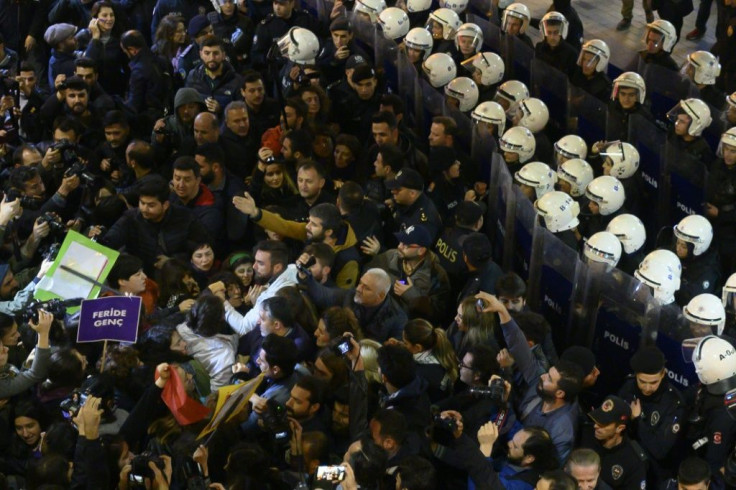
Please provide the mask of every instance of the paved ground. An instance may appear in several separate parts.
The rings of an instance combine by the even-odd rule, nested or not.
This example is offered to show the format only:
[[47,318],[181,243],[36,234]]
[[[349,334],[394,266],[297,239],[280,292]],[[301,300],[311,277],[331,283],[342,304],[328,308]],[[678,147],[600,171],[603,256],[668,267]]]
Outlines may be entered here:
[[[618,66],[626,65],[636,51],[643,49],[643,39],[646,22],[640,0],[635,0],[634,16],[630,28],[622,32],[616,31],[615,27],[621,19],[620,9],[621,5],[620,0],[573,0],[573,5],[576,9],[583,23],[585,40],[598,38],[607,42],[611,48],[612,56],[611,62]],[[683,63],[688,53],[701,49],[708,50],[715,42],[714,34],[715,30],[716,10],[714,1],[711,14],[708,22],[708,29],[705,37],[699,41],[695,42],[686,40],[685,35],[693,29],[698,7],[698,0],[694,0],[695,10],[685,19],[680,41],[675,47],[673,55],[678,63]],[[544,14],[551,2],[547,0],[521,0],[529,7],[534,18],[541,18]],[[530,35],[534,36],[540,34],[534,29],[530,29]]]

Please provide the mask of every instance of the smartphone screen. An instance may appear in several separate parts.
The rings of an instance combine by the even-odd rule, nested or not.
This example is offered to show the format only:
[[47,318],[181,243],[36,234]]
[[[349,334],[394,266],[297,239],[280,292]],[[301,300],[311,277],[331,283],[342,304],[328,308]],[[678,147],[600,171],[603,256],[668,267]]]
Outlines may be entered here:
[[345,468],[342,466],[318,466],[316,478],[321,481],[338,482],[343,481],[345,477]]

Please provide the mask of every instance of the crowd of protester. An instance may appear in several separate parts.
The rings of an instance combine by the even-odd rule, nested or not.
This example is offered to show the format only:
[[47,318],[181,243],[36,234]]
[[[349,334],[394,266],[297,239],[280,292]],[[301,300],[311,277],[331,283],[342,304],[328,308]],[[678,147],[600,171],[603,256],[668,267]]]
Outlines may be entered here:
[[[3,194],[0,216],[0,489],[269,489],[314,488],[427,490],[436,489],[721,489],[736,485],[736,422],[728,415],[736,377],[733,345],[736,238],[736,15],[730,0],[718,0],[717,42],[711,51],[694,51],[680,67],[671,56],[692,1],[645,2],[645,47],[615,81],[607,76],[610,48],[604,40],[587,38],[571,1],[555,0],[542,19],[533,19],[527,5],[503,1],[488,6],[505,39],[518,41],[585,95],[606,102],[611,141],[587,141],[555,124],[548,108],[484,42],[484,30],[466,19],[467,0],[429,1],[337,0],[322,21],[293,1],[249,2],[240,0],[0,0],[0,153]],[[620,371],[630,374],[615,393],[596,391],[599,366],[592,351],[575,339],[553,343],[554,324],[527,307],[525,280],[495,262],[487,218],[492,165],[504,165],[536,210],[543,226],[588,262],[635,276],[663,308],[662,321],[691,322],[681,339],[706,336],[693,357],[701,384],[684,392],[666,376],[669,359],[654,345],[643,345]],[[136,343],[77,343],[79,316],[30,304],[69,229],[120,252],[102,294],[142,297]],[[704,206],[674,225],[674,235],[647,241],[639,152],[630,142],[630,122],[638,119],[667,127],[667,143],[682,164],[706,174]],[[490,151],[475,159],[455,117],[441,114],[420,128],[404,94],[392,92],[372,49],[355,32],[374,29],[395,44],[425,88],[437,91],[451,113],[472,121],[472,139]],[[700,96],[682,101],[657,122],[641,71],[654,65],[691,81]],[[219,390],[252,381],[258,387],[244,408],[199,438],[215,411]],[[716,149],[702,135],[716,117],[726,130]],[[696,28],[686,38],[702,38],[711,3],[702,0]],[[633,1],[625,0],[619,30],[630,28]],[[539,27],[543,39],[534,45],[528,30]]]

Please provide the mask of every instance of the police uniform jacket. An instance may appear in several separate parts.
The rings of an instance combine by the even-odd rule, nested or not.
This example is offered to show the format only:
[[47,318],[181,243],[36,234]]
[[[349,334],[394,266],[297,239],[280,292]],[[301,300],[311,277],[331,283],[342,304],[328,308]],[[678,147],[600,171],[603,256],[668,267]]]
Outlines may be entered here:
[[571,84],[584,90],[605,103],[609,100],[612,88],[612,83],[609,77],[603,72],[595,72],[592,78],[587,78],[583,73],[581,67],[576,65],[574,70],[570,75],[570,80]]
[[392,217],[397,229],[401,229],[415,225],[422,225],[426,227],[433,239],[436,237],[442,225],[442,221],[434,204],[423,192],[413,204],[407,206],[395,204]]
[[554,68],[568,74],[572,72],[577,63],[578,53],[572,45],[565,40],[561,40],[560,44],[556,48],[552,48],[548,43],[541,41],[536,44],[535,51],[535,57],[545,62]]
[[642,411],[640,416],[632,420],[629,429],[631,435],[642,447],[653,461],[661,462],[666,460],[675,444],[681,435],[681,429],[684,418],[685,410],[684,400],[680,392],[670,384],[667,379],[663,379],[658,390],[650,396],[644,396],[638,388],[635,377],[631,375],[626,379],[618,395],[628,403],[630,403],[637,399],[641,402]]
[[646,489],[647,458],[642,448],[625,434],[621,443],[612,448],[606,448],[595,438],[593,425],[589,425],[583,428],[581,447],[593,449],[601,457],[601,469],[600,478],[613,488],[619,488],[627,490]]
[[607,124],[607,139],[610,141],[618,140],[625,141],[629,141],[629,124],[632,116],[637,115],[654,124],[654,118],[649,109],[645,106],[637,102],[632,110],[624,110],[618,100],[613,100],[608,103]]
[[679,306],[683,307],[694,297],[700,294],[707,293],[714,294],[720,285],[721,270],[719,256],[715,246],[711,246],[702,254],[698,256],[688,256],[688,258],[681,260],[682,268],[680,289],[675,294],[676,301]]

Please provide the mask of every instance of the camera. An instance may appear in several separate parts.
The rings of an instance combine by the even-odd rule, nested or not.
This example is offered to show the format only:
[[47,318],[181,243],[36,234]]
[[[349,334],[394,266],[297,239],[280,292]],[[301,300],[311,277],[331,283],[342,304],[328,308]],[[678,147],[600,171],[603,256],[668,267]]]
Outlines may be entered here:
[[9,95],[16,96],[19,89],[19,84],[11,74],[10,70],[6,69],[2,69],[0,72],[0,96],[4,96]]
[[336,355],[345,357],[351,351],[352,347],[350,340],[350,338],[344,338],[330,348]]
[[5,193],[5,202],[11,202],[20,199],[20,205],[24,208],[30,210],[39,210],[43,203],[42,199],[39,199],[21,194],[21,192],[16,189],[10,188]]
[[74,163],[78,161],[78,157],[76,151],[76,145],[67,139],[62,139],[52,145],[48,148],[61,152],[61,162],[63,166],[70,166]]
[[38,219],[41,223],[48,223],[49,225],[51,235],[64,235],[67,231],[66,227],[57,216],[50,212],[43,213]]
[[[77,159],[71,164],[71,165],[64,173],[64,177],[78,176],[82,182],[82,183],[91,184],[95,181],[95,176],[92,174],[86,171],[86,166],[81,162]],[[75,156],[76,159],[76,153]]]
[[454,433],[457,429],[457,421],[453,418],[443,418],[440,414],[436,414],[433,418],[432,424],[430,428],[430,437],[432,441],[444,446],[449,446],[455,438]]
[[488,387],[470,387],[469,392],[474,398],[484,399],[492,401],[498,405],[504,404],[505,392],[506,390],[504,380],[501,378],[494,378]]
[[60,320],[64,318],[67,307],[79,306],[84,298],[78,298],[63,300],[56,298],[51,300],[43,301],[33,300],[19,316],[21,322],[26,323],[32,320],[34,324],[37,324],[39,320],[38,310],[44,310],[53,315],[55,319]]
[[316,263],[316,259],[315,256],[310,256],[306,263],[302,265],[302,264],[298,262],[297,261],[296,266],[299,272],[310,275],[309,269]]
[[153,462],[162,472],[164,470],[165,466],[164,460],[160,457],[149,452],[145,452],[135,457],[131,460],[131,470],[128,478],[129,488],[145,488],[145,479],[153,480],[155,476],[152,469],[148,465],[149,462]]
[[286,406],[273,399],[268,399],[267,406],[265,411],[262,415],[265,430],[270,433],[274,441],[278,443],[288,443],[291,436],[291,433]]
[[77,389],[75,389],[70,396],[61,402],[59,406],[65,419],[69,420],[75,418],[81,407],[86,401],[88,397],[87,393],[85,393]]

